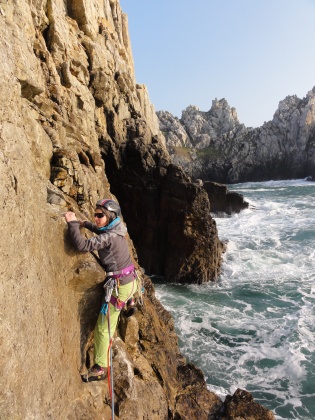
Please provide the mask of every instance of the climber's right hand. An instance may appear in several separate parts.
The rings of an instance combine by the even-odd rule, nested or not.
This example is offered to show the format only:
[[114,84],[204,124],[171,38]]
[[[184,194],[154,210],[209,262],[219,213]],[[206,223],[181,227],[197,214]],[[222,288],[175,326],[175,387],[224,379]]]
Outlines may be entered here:
[[76,216],[74,212],[68,211],[70,212],[65,213],[65,218],[67,222],[76,221],[77,221],[77,220]]

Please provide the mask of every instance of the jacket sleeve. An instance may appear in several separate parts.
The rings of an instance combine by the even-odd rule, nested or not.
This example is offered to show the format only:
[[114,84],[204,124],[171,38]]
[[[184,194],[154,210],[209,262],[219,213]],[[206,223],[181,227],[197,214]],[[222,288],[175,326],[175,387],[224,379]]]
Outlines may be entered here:
[[83,236],[80,232],[80,225],[79,221],[72,221],[68,223],[68,229],[71,240],[73,244],[78,251],[85,252],[89,252],[94,250],[98,250],[105,247],[109,245],[109,240],[108,235],[104,234],[88,239]]
[[83,227],[95,233],[98,233],[98,230],[96,226],[92,223],[88,221],[84,221],[83,223]]

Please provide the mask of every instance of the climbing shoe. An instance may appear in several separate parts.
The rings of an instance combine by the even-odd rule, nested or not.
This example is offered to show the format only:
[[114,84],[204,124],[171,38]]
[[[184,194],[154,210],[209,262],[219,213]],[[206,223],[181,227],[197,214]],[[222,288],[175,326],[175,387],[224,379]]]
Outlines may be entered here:
[[106,374],[107,368],[99,366],[98,364],[94,364],[88,371],[87,374],[82,375],[82,378],[83,382],[88,382],[104,380],[106,378]]

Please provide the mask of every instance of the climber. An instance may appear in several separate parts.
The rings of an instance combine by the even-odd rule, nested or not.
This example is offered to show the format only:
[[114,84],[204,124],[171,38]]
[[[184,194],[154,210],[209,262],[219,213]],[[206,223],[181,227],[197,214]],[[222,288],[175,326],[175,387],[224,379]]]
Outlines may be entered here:
[[[103,300],[103,305],[96,324],[94,332],[94,364],[82,378],[84,382],[96,381],[105,379],[107,370],[110,363],[108,359],[108,353],[112,336],[115,332],[120,312],[126,303],[132,307],[134,302],[132,297],[137,288],[137,282],[135,268],[132,263],[127,241],[126,236],[127,230],[120,218],[121,210],[119,205],[114,201],[110,199],[102,199],[97,202],[94,215],[95,225],[87,221],[77,220],[75,213],[68,211],[65,215],[71,240],[78,251],[89,252],[96,250],[98,251],[99,259],[106,272],[106,279],[104,287],[105,293]],[[87,239],[79,232],[80,225],[97,234],[97,236]],[[107,300],[105,295],[110,290],[105,286],[112,282],[114,282]]]

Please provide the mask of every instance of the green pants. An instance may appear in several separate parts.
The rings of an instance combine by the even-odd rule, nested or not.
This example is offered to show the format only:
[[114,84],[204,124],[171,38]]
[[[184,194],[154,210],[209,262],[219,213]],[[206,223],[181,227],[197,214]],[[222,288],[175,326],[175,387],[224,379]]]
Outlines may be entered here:
[[[94,363],[99,365],[103,367],[107,367],[109,363],[108,349],[110,340],[109,336],[108,327],[108,315],[110,320],[110,334],[112,338],[116,329],[119,316],[121,311],[117,309],[110,303],[106,317],[100,313],[98,318],[94,332]],[[137,289],[137,279],[125,285],[121,285],[118,289],[118,298],[122,301],[126,301],[133,296]],[[117,297],[115,292],[112,294]]]

